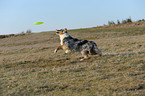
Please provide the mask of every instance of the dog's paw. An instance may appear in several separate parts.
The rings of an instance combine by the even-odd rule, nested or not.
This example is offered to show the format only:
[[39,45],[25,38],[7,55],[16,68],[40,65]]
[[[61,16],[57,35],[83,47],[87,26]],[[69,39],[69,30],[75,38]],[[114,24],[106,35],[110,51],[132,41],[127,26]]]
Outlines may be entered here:
[[57,53],[57,50],[55,48],[54,53]]
[[80,59],[80,61],[83,61],[85,59]]
[[79,60],[81,61],[88,60],[90,58],[86,57],[81,59]]

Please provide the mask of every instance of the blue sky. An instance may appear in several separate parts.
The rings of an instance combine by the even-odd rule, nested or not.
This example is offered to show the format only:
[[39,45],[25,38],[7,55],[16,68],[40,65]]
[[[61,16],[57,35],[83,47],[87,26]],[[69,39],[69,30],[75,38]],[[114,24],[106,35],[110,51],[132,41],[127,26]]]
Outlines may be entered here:
[[[33,32],[49,31],[62,28],[66,28],[71,29],[93,27],[103,25],[108,23],[108,21],[116,21],[119,19],[121,22],[123,18],[124,19],[131,17],[131,19],[135,21],[141,19],[145,19],[145,0],[0,0],[0,35],[5,34],[12,34],[24,32],[29,29]],[[38,22],[40,21],[45,23],[42,25],[33,25],[33,23]]]

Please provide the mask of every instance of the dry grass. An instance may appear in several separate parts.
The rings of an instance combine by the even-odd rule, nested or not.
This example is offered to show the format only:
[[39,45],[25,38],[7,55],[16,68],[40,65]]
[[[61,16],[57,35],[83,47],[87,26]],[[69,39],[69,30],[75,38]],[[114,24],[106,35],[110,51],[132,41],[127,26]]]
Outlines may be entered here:
[[75,96],[121,96],[143,96],[145,89],[145,26],[136,27],[132,26],[134,27],[130,27],[112,28],[113,27],[97,29],[99,28],[93,28],[73,30],[69,32],[72,36],[84,39],[92,40],[96,42],[98,46],[102,51],[104,55],[103,57],[90,56],[90,59],[85,61],[79,61],[81,54],[77,53],[70,54],[66,54],[62,51],[58,51],[55,55],[53,52],[56,46],[59,45],[59,37],[53,32],[46,32],[35,34],[27,34],[23,36],[12,37],[3,39],[0,39],[0,71],[1,75],[0,80],[0,92],[2,96],[11,95],[26,95],[30,96],[35,95],[43,96],[45,95],[49,96],[53,95],[58,96],[56,95],[62,96],[66,95]]

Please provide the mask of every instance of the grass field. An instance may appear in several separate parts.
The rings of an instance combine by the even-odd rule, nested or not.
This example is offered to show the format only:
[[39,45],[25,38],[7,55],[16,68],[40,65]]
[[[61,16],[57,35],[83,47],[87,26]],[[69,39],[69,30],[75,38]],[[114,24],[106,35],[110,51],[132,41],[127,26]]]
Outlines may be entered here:
[[89,60],[80,61],[81,55],[80,53],[64,54],[64,51],[59,51],[55,54],[53,53],[55,48],[60,44],[59,37],[53,32],[45,32],[29,34],[24,35],[15,37],[0,39],[0,96],[35,96],[33,95],[41,96],[143,96],[145,93],[145,21],[142,25],[138,24],[131,25],[109,26],[89,28],[83,29],[69,30],[69,32],[72,36],[77,38],[82,39],[92,40],[96,42],[99,48],[103,53],[103,57],[95,56],[90,56]]

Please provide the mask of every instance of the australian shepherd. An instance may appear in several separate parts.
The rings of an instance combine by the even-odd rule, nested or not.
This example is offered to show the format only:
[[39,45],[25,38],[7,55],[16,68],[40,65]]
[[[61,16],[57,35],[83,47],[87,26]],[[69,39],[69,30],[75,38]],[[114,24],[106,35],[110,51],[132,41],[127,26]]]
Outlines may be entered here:
[[63,31],[63,29],[59,30],[56,30],[56,34],[59,35],[60,39],[60,43],[61,45],[56,47],[56,49],[54,51],[55,54],[59,49],[61,49],[65,50],[65,53],[70,53],[75,51],[77,52],[81,52],[81,53],[84,58],[79,60],[82,60],[80,61],[87,59],[88,59],[88,54],[92,55],[96,55],[99,54],[99,56],[102,56],[102,53],[100,49],[99,50],[95,42],[86,40],[80,40],[76,38],[74,38],[68,34],[66,27]]

